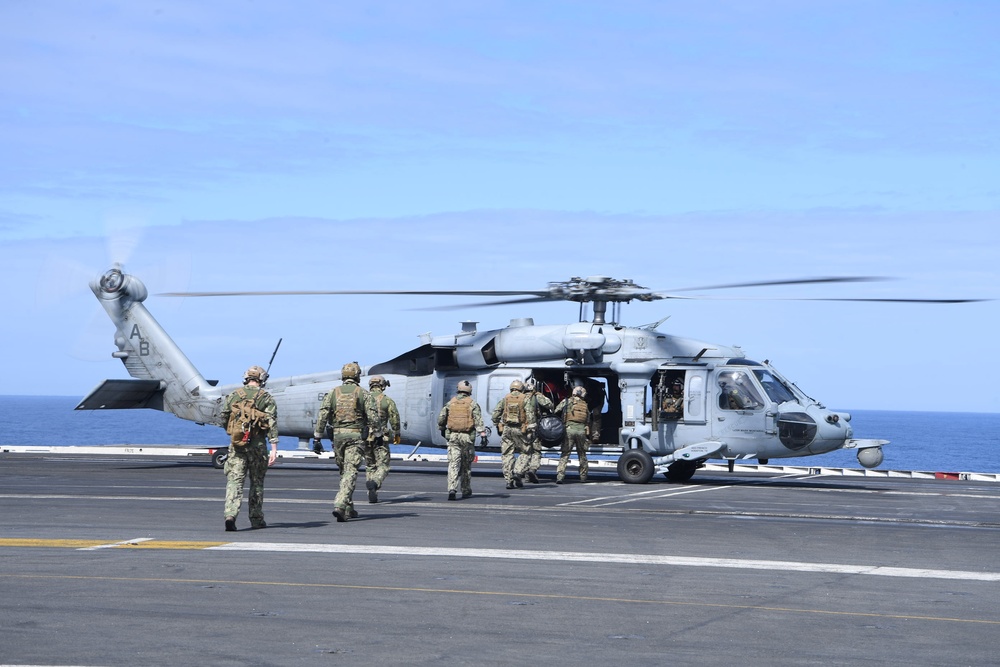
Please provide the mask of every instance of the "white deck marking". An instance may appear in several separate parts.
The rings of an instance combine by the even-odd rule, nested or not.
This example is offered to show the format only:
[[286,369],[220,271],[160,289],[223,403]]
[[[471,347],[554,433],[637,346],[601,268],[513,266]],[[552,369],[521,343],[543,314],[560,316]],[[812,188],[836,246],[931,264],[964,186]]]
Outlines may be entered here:
[[698,557],[646,554],[601,553],[441,547],[414,547],[369,545],[239,542],[210,547],[205,551],[230,551],[304,553],[352,554],[531,560],[569,562],[589,562],[607,564],[632,564],[767,570],[794,572],[843,574],[878,576],[1000,582],[1000,572],[984,572],[826,563]]
[[153,540],[155,538],[146,537],[144,538],[137,538],[130,540],[126,540],[118,542],[98,545],[96,546],[86,547],[78,549],[80,551],[85,551],[107,549],[114,548],[126,545],[130,545]]

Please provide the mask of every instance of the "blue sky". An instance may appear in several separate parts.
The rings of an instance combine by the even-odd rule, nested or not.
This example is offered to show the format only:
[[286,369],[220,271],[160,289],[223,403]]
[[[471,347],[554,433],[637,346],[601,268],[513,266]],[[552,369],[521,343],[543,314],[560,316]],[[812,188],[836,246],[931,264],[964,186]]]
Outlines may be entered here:
[[[42,2],[0,4],[0,259],[12,284],[5,292],[0,344],[6,352],[0,394],[82,395],[105,377],[125,377],[120,363],[110,359],[112,332],[85,283],[117,259],[144,280],[151,291],[243,289],[536,289],[571,276],[611,275],[660,290],[707,284],[833,275],[892,276],[892,282],[732,291],[737,296],[1000,298],[1000,68],[1000,5],[977,2],[519,2],[181,2]],[[705,300],[628,304],[624,322],[639,325],[670,316],[660,330],[744,348],[750,357],[769,359],[808,393],[837,408],[1000,411],[1000,395],[987,364],[999,319],[997,302],[944,306],[826,302]],[[351,359],[375,364],[418,344],[418,334],[457,332],[461,318],[500,328],[515,316],[552,324],[576,318],[573,304],[442,311],[413,310],[467,300],[378,298],[169,299],[153,296],[146,303],[207,377],[234,382],[249,364],[266,362],[278,338],[284,339],[273,369],[276,376],[332,369]]]

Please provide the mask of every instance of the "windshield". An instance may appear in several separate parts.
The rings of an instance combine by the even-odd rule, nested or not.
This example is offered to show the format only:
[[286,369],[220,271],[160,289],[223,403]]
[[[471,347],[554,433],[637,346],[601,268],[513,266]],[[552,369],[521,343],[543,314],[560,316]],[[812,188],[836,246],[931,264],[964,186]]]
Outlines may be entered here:
[[753,372],[757,377],[769,398],[776,403],[780,404],[789,401],[796,401],[795,396],[789,387],[776,376],[766,369],[757,369],[755,368]]

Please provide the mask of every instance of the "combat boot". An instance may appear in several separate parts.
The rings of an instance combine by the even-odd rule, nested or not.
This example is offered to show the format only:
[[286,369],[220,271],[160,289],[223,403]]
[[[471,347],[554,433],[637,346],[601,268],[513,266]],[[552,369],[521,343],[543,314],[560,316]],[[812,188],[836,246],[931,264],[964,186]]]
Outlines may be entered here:
[[348,512],[346,508],[338,508],[340,507],[334,509],[332,513],[336,518],[337,522],[348,522]]
[[235,517],[225,517],[225,531],[230,532],[237,530],[235,522]]
[[517,489],[518,488],[523,488],[523,483],[522,479],[520,475],[516,475],[513,479],[513,482]]
[[448,500],[450,501],[454,501],[457,499],[457,495],[456,491],[449,491],[448,496]]
[[368,503],[373,504],[378,503],[378,497],[377,493],[378,489],[377,483],[373,480],[367,480],[366,485],[368,493]]
[[535,472],[529,470],[526,474],[528,481],[534,484],[538,484],[539,480]]

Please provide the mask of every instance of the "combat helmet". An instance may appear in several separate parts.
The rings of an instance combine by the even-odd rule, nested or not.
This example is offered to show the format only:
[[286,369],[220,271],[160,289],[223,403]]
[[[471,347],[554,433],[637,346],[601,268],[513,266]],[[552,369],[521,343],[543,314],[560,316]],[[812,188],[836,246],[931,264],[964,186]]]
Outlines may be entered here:
[[520,380],[516,379],[510,383],[510,391],[524,391],[524,383]]
[[379,375],[374,375],[369,380],[369,389],[376,388],[384,389],[388,384],[384,377]]
[[252,381],[257,381],[262,388],[264,386],[268,378],[268,373],[261,367],[257,365],[253,365],[245,371],[243,378],[243,384],[245,385]]
[[342,380],[346,380],[351,379],[355,381],[359,381],[361,374],[361,370],[358,363],[353,361],[346,364],[342,367],[341,376]]
[[472,391],[472,386],[470,382],[466,380],[463,380],[458,383],[457,388],[458,393],[465,393],[471,395]]

